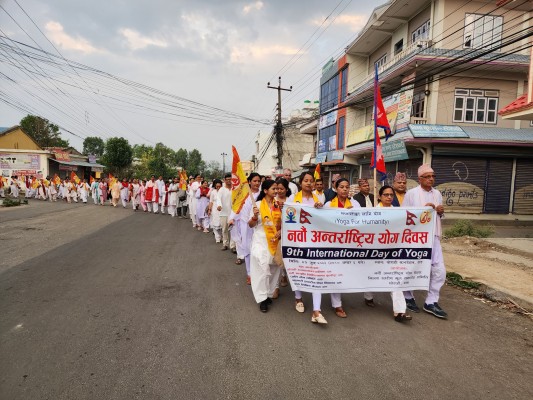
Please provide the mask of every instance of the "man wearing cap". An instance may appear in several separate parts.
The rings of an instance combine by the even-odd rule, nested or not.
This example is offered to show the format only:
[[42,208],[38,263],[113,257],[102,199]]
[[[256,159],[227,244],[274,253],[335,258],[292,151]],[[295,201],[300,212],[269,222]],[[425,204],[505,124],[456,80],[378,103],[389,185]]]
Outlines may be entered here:
[[374,207],[374,195],[370,193],[370,188],[368,180],[369,179],[363,178],[358,180],[359,192],[352,198],[359,203],[361,207],[365,207],[369,208]]
[[334,198],[335,198],[337,194],[335,190],[334,189],[336,181],[337,181],[341,178],[341,174],[335,174],[332,176],[331,187],[327,189],[324,191],[325,199],[325,200],[324,204],[330,201]]
[[401,172],[397,172],[394,178],[393,183],[394,197],[392,203],[392,207],[401,207],[403,203],[404,198],[406,191],[406,174]]
[[[423,310],[439,318],[446,319],[448,314],[442,310],[438,303],[440,290],[444,283],[446,278],[446,273],[440,240],[442,229],[440,221],[444,214],[444,208],[442,204],[442,196],[440,192],[433,187],[435,180],[435,174],[432,168],[427,164],[423,164],[418,170],[419,186],[409,190],[405,195],[402,206],[405,207],[421,207],[428,206],[433,208],[436,212],[438,216],[436,223],[432,253],[430,279],[428,293],[423,308]],[[419,308],[416,304],[412,291],[405,291],[404,294],[408,309],[414,312],[420,312]]]

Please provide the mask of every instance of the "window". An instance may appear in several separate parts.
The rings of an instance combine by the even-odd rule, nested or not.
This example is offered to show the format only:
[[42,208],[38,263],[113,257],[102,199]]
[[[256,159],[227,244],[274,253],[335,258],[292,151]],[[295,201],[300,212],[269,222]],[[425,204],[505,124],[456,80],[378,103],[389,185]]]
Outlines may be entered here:
[[427,21],[417,28],[412,32],[412,43],[416,43],[417,41],[424,40],[429,40],[430,20],[427,20]]
[[460,122],[480,124],[496,124],[497,120],[497,115],[499,95],[499,91],[489,90],[465,89],[455,89],[455,91],[453,122]]
[[403,49],[403,38],[394,45],[394,55],[396,55],[400,53]]
[[347,94],[348,82],[348,68],[344,68],[341,72],[341,102],[344,102],[346,98]]
[[425,93],[423,92],[418,92],[413,95],[412,102],[412,117],[420,118],[424,118]]
[[338,123],[339,127],[338,136],[338,140],[337,147],[338,149],[342,149],[344,148],[345,134],[345,117],[340,117]]
[[376,65],[378,69],[384,65],[386,64],[387,60],[387,54],[386,54],[380,58],[375,62],[375,67]]
[[336,150],[336,135],[337,123],[327,127],[319,131],[318,149],[318,153],[321,153]]
[[474,14],[466,14],[465,19],[464,38],[463,47],[476,49],[479,48],[487,48],[496,47],[501,44],[502,35],[503,17],[497,16]]
[[339,78],[338,74],[326,82],[321,86],[320,111],[322,113],[326,111],[337,106],[338,104]]

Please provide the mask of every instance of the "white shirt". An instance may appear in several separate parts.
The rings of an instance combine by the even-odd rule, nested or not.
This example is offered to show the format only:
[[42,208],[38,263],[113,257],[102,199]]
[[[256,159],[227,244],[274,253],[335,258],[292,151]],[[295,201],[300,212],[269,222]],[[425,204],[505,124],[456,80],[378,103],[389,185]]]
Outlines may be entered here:
[[216,207],[222,207],[220,214],[221,217],[229,217],[229,216],[231,212],[231,190],[223,186],[217,191]]
[[299,191],[297,185],[291,181],[290,180],[288,184],[290,191],[291,189],[291,194],[295,194]]

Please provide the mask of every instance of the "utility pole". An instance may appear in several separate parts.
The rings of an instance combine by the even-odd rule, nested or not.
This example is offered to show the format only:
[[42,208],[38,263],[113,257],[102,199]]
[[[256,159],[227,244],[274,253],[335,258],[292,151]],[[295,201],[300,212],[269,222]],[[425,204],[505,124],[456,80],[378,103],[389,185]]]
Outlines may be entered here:
[[223,165],[222,170],[224,176],[226,170],[225,167],[225,158],[227,155],[227,153],[223,153],[225,152],[221,153],[221,155],[223,159]]
[[277,87],[273,86],[270,86],[270,82],[267,83],[267,88],[275,89],[278,91],[277,116],[277,121],[274,129],[277,148],[277,156],[278,164],[277,168],[278,170],[282,169],[283,165],[283,130],[282,119],[281,96],[281,91],[292,91],[292,85],[289,89],[281,87],[281,77],[279,77],[279,82]]

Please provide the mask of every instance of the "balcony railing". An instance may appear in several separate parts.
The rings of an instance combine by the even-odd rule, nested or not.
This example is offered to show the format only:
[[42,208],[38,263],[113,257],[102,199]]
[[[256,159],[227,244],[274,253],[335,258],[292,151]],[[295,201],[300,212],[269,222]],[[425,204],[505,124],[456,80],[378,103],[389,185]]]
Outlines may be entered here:
[[411,117],[410,119],[410,123],[413,124],[427,124],[428,122],[427,118]]

